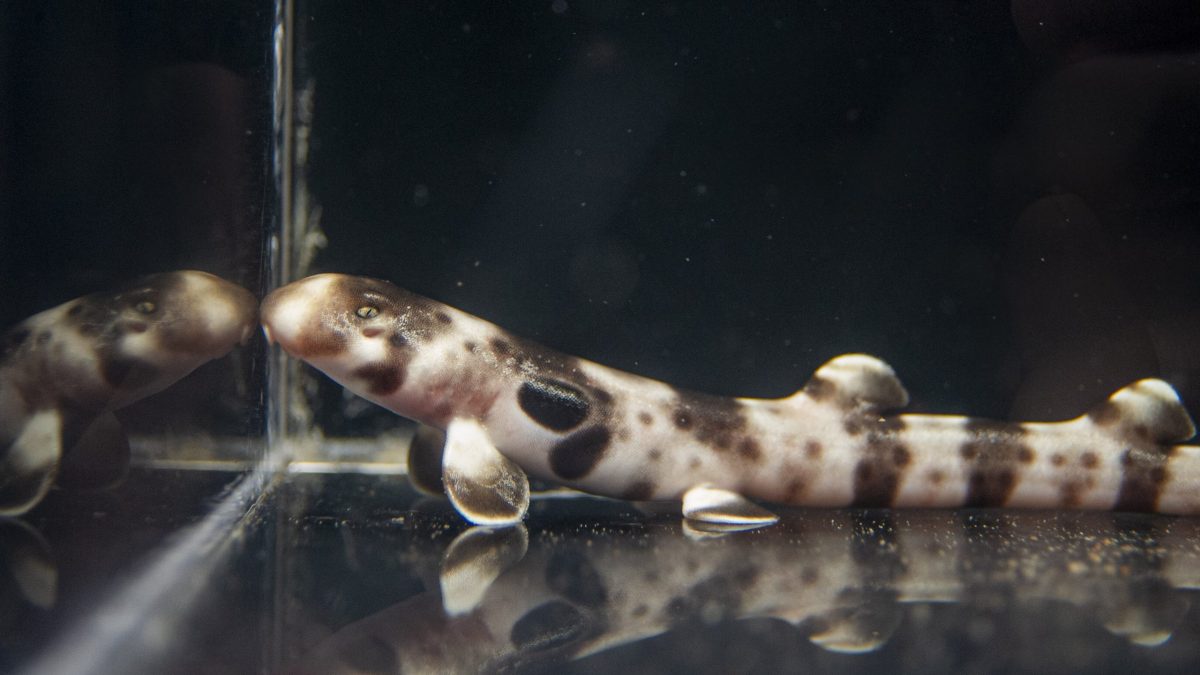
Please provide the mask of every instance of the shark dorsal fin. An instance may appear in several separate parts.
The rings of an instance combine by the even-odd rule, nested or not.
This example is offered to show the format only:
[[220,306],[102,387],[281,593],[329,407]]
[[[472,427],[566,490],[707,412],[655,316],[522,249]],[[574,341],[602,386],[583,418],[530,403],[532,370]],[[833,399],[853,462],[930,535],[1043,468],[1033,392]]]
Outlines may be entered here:
[[1098,427],[1103,428],[1118,436],[1162,444],[1176,443],[1188,440],[1195,435],[1195,426],[1173,387],[1160,379],[1143,379],[1122,388],[1087,413],[1084,417]]
[[820,367],[805,386],[790,398],[795,399],[803,398],[819,402],[829,402],[843,408],[869,408],[880,411],[900,408],[907,405],[909,398],[907,392],[891,367],[880,359],[864,354],[845,354],[832,359]]

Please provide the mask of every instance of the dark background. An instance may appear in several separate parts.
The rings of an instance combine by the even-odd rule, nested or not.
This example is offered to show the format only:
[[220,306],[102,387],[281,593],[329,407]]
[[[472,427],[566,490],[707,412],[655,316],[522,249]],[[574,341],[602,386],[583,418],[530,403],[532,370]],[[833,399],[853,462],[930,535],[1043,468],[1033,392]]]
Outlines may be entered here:
[[[778,397],[798,389],[821,362],[840,353],[863,350],[891,361],[914,397],[913,409],[1041,419],[1070,418],[1135,378],[1165,375],[1194,403],[1200,398],[1200,284],[1197,280],[1200,92],[1193,52],[1198,21],[1187,3],[1162,3],[1147,11],[1129,3],[644,3],[571,1],[562,3],[394,3],[351,8],[337,3],[299,3],[297,86],[313,93],[308,174],[328,246],[313,270],[375,275],[455,305],[567,352],[685,386],[723,394]],[[392,425],[393,417],[365,406],[347,409],[339,388],[326,381],[325,430],[340,433]]]
[[10,2],[0,2],[0,270],[0,324],[7,326],[42,309],[146,273],[183,268],[204,269],[257,290],[260,284],[269,172],[272,8],[269,3],[225,2]]
[[[913,409],[1044,419],[1071,417],[1136,377],[1164,376],[1192,403],[1200,398],[1200,282],[1194,270],[1200,247],[1200,84],[1194,55],[1200,20],[1189,2],[1022,2],[637,3],[565,1],[534,3],[297,3],[296,86],[313,100],[307,172],[328,245],[314,268],[380,276],[456,305],[560,349],[689,387],[725,394],[776,396],[793,392],[825,359],[852,350],[876,354],[893,363],[914,397]],[[66,299],[151,271],[196,266],[261,290],[267,278],[263,252],[276,202],[270,178],[272,8],[266,3],[2,3],[0,9],[0,323],[6,325]],[[332,434],[394,425],[389,413],[350,406],[325,382],[332,403],[319,417]]]
[[[275,210],[269,153],[272,139],[272,8],[269,2],[16,2],[0,1],[0,331],[32,314],[90,292],[108,289],[144,274],[183,268],[207,270],[259,293],[265,283],[264,238]],[[118,412],[128,430],[140,433],[260,434],[263,365],[254,356],[261,346],[257,343],[230,358],[201,367],[182,384]]]

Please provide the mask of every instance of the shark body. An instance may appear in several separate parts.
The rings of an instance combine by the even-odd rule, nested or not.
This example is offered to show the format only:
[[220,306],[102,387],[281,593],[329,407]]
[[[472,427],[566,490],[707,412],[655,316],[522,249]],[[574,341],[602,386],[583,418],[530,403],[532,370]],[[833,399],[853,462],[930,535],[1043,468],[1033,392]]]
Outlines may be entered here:
[[19,515],[37,504],[56,479],[91,488],[121,479],[130,459],[128,442],[112,412],[168,387],[204,363],[224,355],[254,331],[257,301],[249,291],[203,271],[178,271],[145,276],[112,291],[89,294],[31,316],[0,337],[0,515]]
[[519,522],[528,507],[528,474],[594,494],[636,501],[679,500],[688,519],[732,526],[770,524],[776,517],[747,498],[790,505],[836,507],[995,507],[1146,511],[1179,514],[1200,513],[1200,447],[1178,444],[1194,436],[1194,425],[1171,386],[1157,378],[1134,382],[1078,418],[1060,422],[1000,422],[953,415],[892,414],[909,400],[905,389],[887,363],[863,354],[847,354],[827,362],[796,394],[778,399],[730,398],[697,393],[556,352],[513,335],[484,320],[380,280],[325,273],[274,290],[264,301],[261,313],[267,338],[356,393],[405,417],[445,431],[445,443],[416,443],[410,457],[414,476],[433,488],[440,468],[441,485],[461,514],[476,524],[499,525]]

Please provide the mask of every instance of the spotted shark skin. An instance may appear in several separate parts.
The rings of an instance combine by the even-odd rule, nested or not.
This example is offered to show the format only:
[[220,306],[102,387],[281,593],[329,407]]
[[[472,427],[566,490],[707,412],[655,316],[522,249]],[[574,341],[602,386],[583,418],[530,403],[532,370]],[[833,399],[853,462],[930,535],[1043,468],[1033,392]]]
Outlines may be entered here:
[[359,395],[401,415],[446,431],[444,451],[426,442],[431,457],[415,457],[421,476],[440,463],[443,487],[460,513],[476,524],[510,524],[521,520],[529,503],[526,474],[599,495],[637,501],[681,500],[685,516],[699,521],[751,526],[774,522],[775,516],[747,498],[788,505],[832,507],[986,507],[1148,511],[1175,514],[1200,513],[1200,447],[1178,444],[1194,436],[1194,425],[1171,386],[1148,378],[1129,385],[1078,418],[1060,422],[1000,422],[959,416],[891,413],[907,404],[908,394],[888,364],[867,355],[847,354],[827,362],[796,394],[780,399],[729,398],[697,393],[559,353],[510,334],[484,320],[380,280],[325,273],[278,288],[265,299],[260,312],[267,338]]
[[19,515],[38,503],[56,479],[91,488],[121,479],[128,464],[129,444],[112,412],[160,391],[208,361],[222,356],[250,337],[256,325],[257,299],[247,290],[206,272],[186,270],[149,275],[114,290],[83,296],[37,314],[16,325],[0,337],[0,515]]
[[[961,602],[992,618],[999,608],[1026,617],[1052,606],[1073,606],[1082,624],[1101,624],[1109,633],[1142,647],[1162,646],[1182,626],[1191,606],[1189,591],[1200,587],[1197,520],[1122,514],[1078,513],[845,510],[836,512],[792,511],[772,529],[698,541],[675,523],[624,523],[528,533],[522,528],[470,528],[448,545],[439,569],[423,575],[426,591],[346,626],[309,649],[284,671],[298,674],[517,672],[563,663],[673,631],[694,636],[699,625],[769,618],[791,623],[796,637],[836,654],[862,654],[882,649],[910,616],[908,607]],[[954,637],[935,630],[921,644],[900,646],[916,665],[939,649],[961,650]],[[417,551],[413,561],[437,559],[436,553]],[[643,662],[670,655],[641,652]],[[430,546],[426,532],[412,544]]]

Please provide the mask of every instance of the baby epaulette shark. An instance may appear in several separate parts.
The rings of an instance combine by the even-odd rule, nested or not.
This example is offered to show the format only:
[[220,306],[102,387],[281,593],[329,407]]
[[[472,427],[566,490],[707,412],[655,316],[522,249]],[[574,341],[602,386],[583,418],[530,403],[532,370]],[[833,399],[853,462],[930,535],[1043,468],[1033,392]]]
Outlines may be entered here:
[[481,319],[378,280],[325,273],[290,284],[268,295],[260,311],[267,337],[354,392],[401,415],[445,431],[444,445],[436,432],[420,430],[410,452],[410,474],[419,488],[446,493],[462,516],[477,524],[500,525],[521,521],[530,501],[527,474],[595,494],[635,501],[677,500],[690,520],[732,527],[755,527],[776,519],[753,500],[801,506],[1058,508],[1200,514],[1200,447],[1177,444],[1194,436],[1194,425],[1172,387],[1158,379],[1135,381],[1075,420],[1039,423],[998,422],[951,415],[893,414],[908,403],[908,394],[888,364],[868,355],[848,354],[829,360],[796,394],[780,399],[727,398],[696,393],[555,352],[517,337]]

